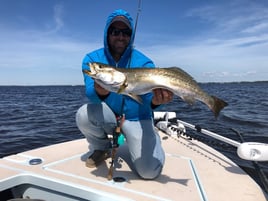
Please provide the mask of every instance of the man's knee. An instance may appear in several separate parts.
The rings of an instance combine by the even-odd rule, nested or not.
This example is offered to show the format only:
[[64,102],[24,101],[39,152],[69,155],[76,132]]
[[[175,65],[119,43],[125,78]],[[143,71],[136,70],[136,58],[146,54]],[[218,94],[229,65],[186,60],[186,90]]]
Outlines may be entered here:
[[142,160],[141,158],[137,160],[134,163],[136,170],[136,171],[141,178],[149,180],[154,179],[160,175],[163,167],[163,165],[158,159],[154,158],[153,157],[150,161],[146,160]]
[[77,126],[82,133],[85,133],[87,129],[89,121],[88,120],[87,104],[85,104],[79,108],[76,113],[76,122]]

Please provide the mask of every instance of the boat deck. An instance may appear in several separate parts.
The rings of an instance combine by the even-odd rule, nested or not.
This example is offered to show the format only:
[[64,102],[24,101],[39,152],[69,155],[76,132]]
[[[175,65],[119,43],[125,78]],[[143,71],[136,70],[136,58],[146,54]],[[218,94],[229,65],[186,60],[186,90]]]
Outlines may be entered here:
[[[107,176],[111,159],[107,159],[106,162],[97,168],[87,168],[84,162],[88,155],[88,146],[85,139],[77,140],[45,147],[9,156],[0,160],[0,191],[10,188],[20,196],[46,200],[53,200],[52,198],[57,191],[57,200],[125,200],[152,201],[161,200],[200,201],[204,200],[219,201],[235,200],[238,201],[266,201],[265,195],[258,185],[239,167],[220,153],[198,141],[181,138],[174,138],[161,133],[163,147],[166,153],[166,162],[162,173],[156,180],[141,180],[131,169],[131,165],[126,145],[121,146],[117,151],[114,170],[114,176],[115,180],[108,181]],[[29,165],[29,162],[33,159],[42,159],[42,164]]]

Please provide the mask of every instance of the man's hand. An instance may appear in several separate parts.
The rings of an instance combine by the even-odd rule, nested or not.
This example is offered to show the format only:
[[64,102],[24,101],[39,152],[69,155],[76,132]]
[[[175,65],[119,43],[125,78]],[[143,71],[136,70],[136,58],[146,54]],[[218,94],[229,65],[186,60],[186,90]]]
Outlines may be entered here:
[[99,96],[103,97],[108,96],[110,92],[102,87],[98,84],[95,82],[94,81],[94,86],[96,91]]
[[171,101],[172,101],[173,97],[173,92],[172,92],[168,90],[159,88],[160,89],[154,89],[153,92],[152,104],[156,106],[158,105],[165,104]]

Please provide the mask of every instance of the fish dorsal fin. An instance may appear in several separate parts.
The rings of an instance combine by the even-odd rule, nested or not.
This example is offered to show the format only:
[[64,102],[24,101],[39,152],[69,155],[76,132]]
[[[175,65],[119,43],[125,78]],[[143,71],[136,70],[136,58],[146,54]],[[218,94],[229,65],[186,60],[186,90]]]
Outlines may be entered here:
[[173,73],[178,73],[182,75],[181,77],[184,77],[189,78],[193,81],[195,81],[195,79],[189,74],[181,68],[179,67],[169,67],[169,70],[175,72]]
[[181,98],[190,105],[193,105],[195,102],[195,98],[192,96],[182,96]]

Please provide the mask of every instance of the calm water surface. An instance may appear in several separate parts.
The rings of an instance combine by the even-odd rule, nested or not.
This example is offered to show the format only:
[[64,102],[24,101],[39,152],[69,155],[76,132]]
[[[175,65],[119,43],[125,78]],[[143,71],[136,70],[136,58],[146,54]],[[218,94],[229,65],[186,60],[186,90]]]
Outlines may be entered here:
[[[84,138],[75,125],[75,111],[82,105],[87,102],[84,92],[84,86],[0,86],[0,157],[1,157],[39,147],[75,139]],[[256,82],[254,83],[215,83],[201,84],[201,87],[211,94],[218,96],[228,102],[229,106],[224,109],[217,120],[204,104],[197,102],[194,106],[190,106],[185,103],[179,98],[175,97],[173,101],[161,109],[164,110],[175,111],[181,120],[194,124],[232,139],[239,141],[239,137],[230,129],[233,128],[243,134],[245,141],[251,141],[268,143],[268,82]],[[258,183],[259,179],[253,167],[252,163],[241,159],[237,156],[235,148],[195,132],[188,130],[194,135],[207,144],[215,148],[230,158],[239,165],[245,168]],[[268,162],[263,162],[259,164],[268,177]]]

